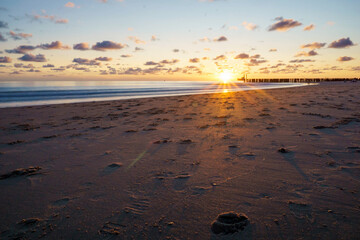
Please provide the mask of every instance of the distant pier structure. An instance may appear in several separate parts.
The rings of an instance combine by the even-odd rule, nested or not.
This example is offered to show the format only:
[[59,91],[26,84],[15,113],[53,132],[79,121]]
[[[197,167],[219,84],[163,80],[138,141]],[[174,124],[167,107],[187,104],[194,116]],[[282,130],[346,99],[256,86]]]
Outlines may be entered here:
[[265,83],[263,82],[276,83],[306,83],[325,82],[345,81],[355,82],[360,81],[360,79],[358,78],[266,78],[268,79],[262,78],[247,78],[247,76],[245,76],[241,78],[236,79],[239,81],[248,82],[252,82],[252,83],[256,82],[260,82]]

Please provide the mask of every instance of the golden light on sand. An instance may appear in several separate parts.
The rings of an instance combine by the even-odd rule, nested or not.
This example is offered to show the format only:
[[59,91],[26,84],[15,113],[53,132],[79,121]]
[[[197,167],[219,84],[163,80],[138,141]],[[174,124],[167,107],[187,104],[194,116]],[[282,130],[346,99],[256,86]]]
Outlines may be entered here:
[[224,71],[219,74],[219,78],[223,83],[227,83],[233,79],[234,77],[232,73],[233,72],[228,71]]

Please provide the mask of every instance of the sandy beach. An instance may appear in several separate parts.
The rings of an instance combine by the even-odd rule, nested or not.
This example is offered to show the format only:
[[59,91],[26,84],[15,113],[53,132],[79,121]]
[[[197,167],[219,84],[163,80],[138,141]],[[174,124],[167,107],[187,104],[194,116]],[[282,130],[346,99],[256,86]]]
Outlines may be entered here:
[[[294,88],[197,95],[102,102],[82,103],[0,109],[0,239],[117,239],[360,239],[360,83],[339,82]],[[214,233],[211,228],[218,215],[227,212],[247,215],[248,223],[243,229],[231,234]]]

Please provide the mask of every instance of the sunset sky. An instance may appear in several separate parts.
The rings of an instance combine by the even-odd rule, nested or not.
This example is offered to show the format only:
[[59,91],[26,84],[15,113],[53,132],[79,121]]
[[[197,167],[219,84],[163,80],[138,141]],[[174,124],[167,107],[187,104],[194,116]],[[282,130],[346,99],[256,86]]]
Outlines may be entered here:
[[360,77],[360,0],[306,0],[302,1],[270,0],[158,0],[151,1],[139,0],[76,0],[69,1],[54,0],[0,0],[0,80],[26,79],[33,80],[103,80],[217,80],[223,71],[237,78],[247,73],[249,78],[325,77]]

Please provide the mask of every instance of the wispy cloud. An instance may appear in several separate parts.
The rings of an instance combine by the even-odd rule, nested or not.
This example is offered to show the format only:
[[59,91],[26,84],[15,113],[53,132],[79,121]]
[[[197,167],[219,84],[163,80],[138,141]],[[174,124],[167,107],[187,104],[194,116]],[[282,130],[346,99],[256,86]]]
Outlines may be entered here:
[[311,25],[305,26],[303,30],[306,31],[311,31],[315,29],[315,25],[313,24],[309,24]]
[[14,49],[10,50],[4,50],[8,53],[17,54],[24,54],[30,51],[32,51],[36,49],[37,48],[36,46],[26,45],[21,45]]
[[136,43],[137,44],[146,44],[146,42],[142,40],[135,36],[129,36],[128,39]]
[[55,23],[60,24],[65,24],[69,22],[68,19],[61,18],[54,15],[49,15],[43,10],[41,14],[26,15],[29,17],[33,20],[37,20],[40,21],[42,19],[48,20]]
[[303,49],[308,48],[312,50],[317,49],[319,49],[325,46],[327,44],[325,43],[314,42],[312,43],[301,45],[302,50]]
[[31,35],[33,34],[23,33],[16,33],[12,31],[10,31],[9,34],[12,39],[17,40],[27,39],[33,36]]
[[245,27],[244,28],[250,31],[252,31],[258,28],[258,25],[257,25],[253,23],[250,23],[245,21],[241,24]]
[[298,63],[311,62],[315,62],[315,60],[307,59],[298,59],[289,61],[291,63]]

